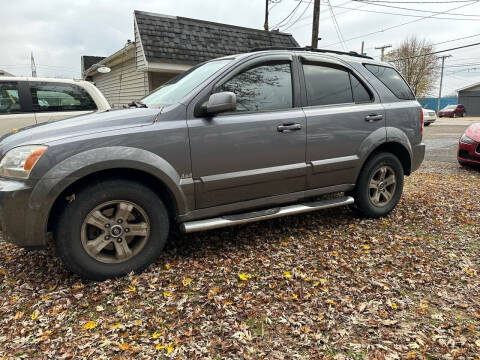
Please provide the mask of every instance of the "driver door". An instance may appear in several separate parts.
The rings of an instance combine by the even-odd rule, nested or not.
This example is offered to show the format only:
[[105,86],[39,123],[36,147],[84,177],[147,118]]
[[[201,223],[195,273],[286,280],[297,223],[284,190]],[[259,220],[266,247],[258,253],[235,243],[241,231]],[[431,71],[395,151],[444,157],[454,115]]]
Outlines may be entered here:
[[[211,117],[192,118],[188,120],[193,174],[197,209],[295,193],[301,198],[305,189],[306,173],[305,153],[306,149],[306,119],[303,111],[299,105],[298,82],[292,57],[288,54],[281,57],[277,55],[274,59],[258,59],[243,65],[218,83],[208,94],[227,91],[234,92],[237,98],[237,111],[221,114]],[[206,100],[204,96],[197,104]]]

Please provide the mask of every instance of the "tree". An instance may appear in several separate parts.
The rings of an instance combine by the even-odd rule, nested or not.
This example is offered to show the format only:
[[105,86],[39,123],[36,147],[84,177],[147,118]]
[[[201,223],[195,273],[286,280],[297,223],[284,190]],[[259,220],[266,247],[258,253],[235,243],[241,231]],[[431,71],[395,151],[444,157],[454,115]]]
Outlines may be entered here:
[[433,55],[419,56],[430,53],[434,51],[434,46],[425,39],[418,39],[415,35],[404,40],[398,48],[386,54],[385,61],[392,63],[403,76],[412,89],[416,97],[424,97],[431,93],[437,81],[439,69],[437,57]]

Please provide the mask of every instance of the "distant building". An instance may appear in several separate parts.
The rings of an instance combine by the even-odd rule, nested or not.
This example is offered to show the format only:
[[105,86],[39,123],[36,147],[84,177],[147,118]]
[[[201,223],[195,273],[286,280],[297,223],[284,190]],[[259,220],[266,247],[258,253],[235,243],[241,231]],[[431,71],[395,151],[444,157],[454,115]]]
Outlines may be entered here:
[[459,99],[458,103],[463,104],[465,107],[467,116],[480,116],[480,83],[476,83],[457,90],[458,94],[458,99]]
[[[139,11],[134,11],[134,26],[135,42],[128,41],[124,48],[107,57],[89,56],[82,56],[81,61],[83,78],[93,81],[113,107],[121,107],[141,98],[176,75],[185,71],[198,63],[215,58],[249,51],[254,48],[271,46],[284,47],[295,47],[300,46],[291,35],[274,31],[267,31],[187,18],[163,15]],[[111,68],[111,73],[100,73],[96,70],[102,65]]]
[[13,77],[14,75],[5,71],[0,69],[0,76],[6,76]]
[[[423,108],[437,111],[438,102],[438,98],[432,98],[434,97],[430,98],[422,98],[418,99],[419,102]],[[445,106],[454,104],[458,104],[459,102],[457,97],[450,97],[446,98],[441,98],[440,107],[440,109],[444,108]]]

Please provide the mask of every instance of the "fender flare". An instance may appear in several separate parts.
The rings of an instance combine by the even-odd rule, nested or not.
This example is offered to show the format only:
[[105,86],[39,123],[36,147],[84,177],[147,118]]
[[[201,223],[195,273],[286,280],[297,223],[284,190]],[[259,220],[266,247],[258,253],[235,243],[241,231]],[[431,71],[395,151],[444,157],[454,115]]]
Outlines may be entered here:
[[131,147],[113,146],[88,150],[74,155],[64,160],[49,170],[37,183],[32,192],[29,203],[29,210],[37,215],[27,217],[27,228],[33,231],[46,229],[49,215],[55,202],[64,190],[77,181],[87,176],[100,171],[119,168],[125,168],[142,171],[151,175],[163,183],[170,191],[176,204],[179,213],[183,213],[187,206],[186,197],[180,186],[181,177],[175,169],[164,159],[148,151]]

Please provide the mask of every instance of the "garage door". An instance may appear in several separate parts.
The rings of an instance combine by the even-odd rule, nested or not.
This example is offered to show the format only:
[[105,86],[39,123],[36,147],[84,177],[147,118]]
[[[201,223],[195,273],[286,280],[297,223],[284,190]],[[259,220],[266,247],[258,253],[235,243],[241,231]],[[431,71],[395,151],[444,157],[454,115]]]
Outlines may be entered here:
[[468,116],[480,116],[480,91],[465,91],[459,93],[459,103],[464,105],[466,109],[467,115]]

